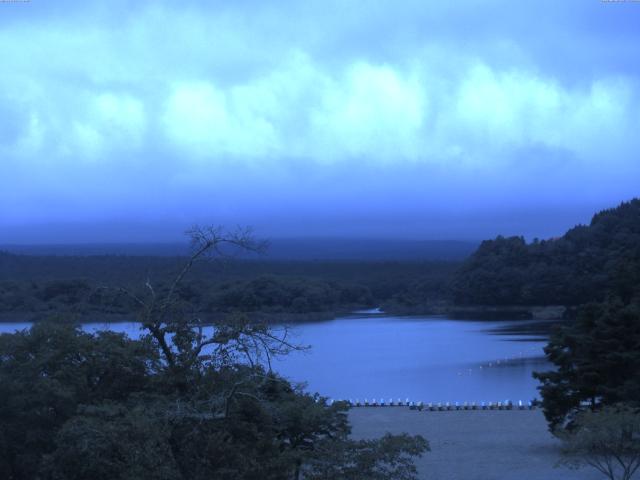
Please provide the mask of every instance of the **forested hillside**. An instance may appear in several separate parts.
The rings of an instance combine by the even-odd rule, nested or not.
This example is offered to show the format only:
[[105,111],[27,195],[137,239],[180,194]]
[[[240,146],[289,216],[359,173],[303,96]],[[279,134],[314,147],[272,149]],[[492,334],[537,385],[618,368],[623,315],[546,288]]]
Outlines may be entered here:
[[494,240],[484,241],[477,250],[460,268],[452,285],[452,292],[455,303],[463,305],[549,305],[553,304],[574,305],[603,300],[608,294],[614,294],[626,302],[640,292],[640,199],[634,199],[615,208],[598,212],[587,226],[580,225],[573,228],[560,238],[526,243],[523,237],[498,237]]
[[[240,312],[272,317],[276,320],[330,318],[335,314],[356,309],[383,305],[385,309],[403,311],[447,300],[448,285],[459,263],[446,262],[299,261],[230,260],[205,262],[194,266],[190,280],[185,282],[178,294],[204,316]],[[185,261],[184,257],[123,256],[117,255],[83,256],[19,255],[0,252],[0,315],[11,321],[25,313],[27,319],[45,319],[54,314],[79,319],[96,319],[105,314],[129,319],[134,308],[131,299],[119,293],[119,286],[134,291],[143,289],[147,279],[164,288]]]

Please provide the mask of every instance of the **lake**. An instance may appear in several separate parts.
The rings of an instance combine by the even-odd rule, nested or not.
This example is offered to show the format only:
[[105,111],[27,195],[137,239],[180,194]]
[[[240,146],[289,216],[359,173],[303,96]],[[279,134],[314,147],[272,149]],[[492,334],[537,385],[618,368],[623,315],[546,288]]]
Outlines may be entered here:
[[[429,402],[452,402],[527,401],[539,396],[536,389],[537,381],[532,378],[532,371],[551,368],[542,355],[547,340],[534,330],[527,332],[528,323],[523,321],[483,321],[453,320],[437,317],[395,317],[382,314],[358,314],[329,321],[299,324],[290,327],[294,342],[312,346],[309,351],[295,352],[274,362],[274,369],[293,381],[306,381],[310,390],[335,399],[398,399]],[[139,323],[86,324],[82,327],[89,331],[108,328],[135,337],[139,334]],[[29,323],[0,323],[0,332],[9,332],[29,327]]]

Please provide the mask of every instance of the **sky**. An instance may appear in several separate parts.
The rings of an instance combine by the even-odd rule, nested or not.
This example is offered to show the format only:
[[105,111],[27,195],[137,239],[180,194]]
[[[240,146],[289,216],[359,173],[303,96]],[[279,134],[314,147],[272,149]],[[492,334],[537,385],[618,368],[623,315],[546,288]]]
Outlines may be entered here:
[[258,0],[213,1],[33,1],[0,3],[0,243],[160,242],[177,240],[190,224],[250,225],[260,237],[324,236],[423,239],[483,239],[502,234],[545,238],[559,235],[575,224],[588,222],[594,212],[639,195],[640,170],[640,1],[440,1]]

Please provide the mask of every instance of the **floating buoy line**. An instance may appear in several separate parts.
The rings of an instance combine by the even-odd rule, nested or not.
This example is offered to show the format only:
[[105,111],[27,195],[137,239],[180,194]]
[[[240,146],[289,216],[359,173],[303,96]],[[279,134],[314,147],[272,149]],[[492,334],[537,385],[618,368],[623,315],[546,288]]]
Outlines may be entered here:
[[[530,401],[524,402],[520,399],[515,403],[510,400],[491,402],[425,402],[419,401],[415,402],[407,398],[404,401],[399,398],[394,401],[393,399],[385,400],[381,398],[369,400],[366,397],[363,401],[348,399],[337,400],[329,399],[328,403],[331,405],[336,402],[346,403],[348,407],[352,408],[361,407],[408,407],[413,410],[440,411],[483,410],[534,410],[537,406],[537,401]],[[458,371],[457,376],[471,375],[475,372],[510,364],[508,363],[518,362],[530,357],[530,351],[540,351],[538,346],[533,346],[519,352],[516,356],[505,357],[501,359],[496,359],[468,369]]]
[[439,402],[435,403],[431,402],[426,403],[421,401],[416,402],[410,401],[407,397],[406,401],[389,399],[388,402],[382,399],[376,400],[376,399],[360,401],[359,399],[354,400],[329,400],[327,404],[331,405],[335,403],[346,403],[348,407],[352,408],[363,407],[407,407],[412,410],[425,411],[450,411],[473,410],[481,411],[485,410],[532,410],[537,408],[538,404],[534,401],[523,402],[521,399],[515,403],[509,400],[493,402],[453,402]]
[[506,365],[516,362],[520,362],[525,359],[530,358],[536,358],[529,355],[531,351],[539,351],[539,347],[535,346],[532,346],[524,350],[520,351],[517,355],[513,356],[504,357],[500,359],[496,359],[479,365],[475,367],[457,371],[457,376],[471,375],[475,372]]

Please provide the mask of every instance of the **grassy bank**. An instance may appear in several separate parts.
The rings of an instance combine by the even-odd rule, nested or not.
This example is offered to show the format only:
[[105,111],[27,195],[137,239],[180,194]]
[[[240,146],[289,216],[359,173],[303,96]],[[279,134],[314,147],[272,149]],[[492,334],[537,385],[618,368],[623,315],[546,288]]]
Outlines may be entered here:
[[549,433],[541,410],[417,412],[401,407],[386,408],[358,408],[350,410],[349,417],[353,427],[353,438],[373,438],[386,432],[397,433],[404,432],[423,435],[430,443],[432,449],[417,461],[421,479],[446,480],[597,480],[601,478],[594,470],[570,470],[565,467],[555,467],[559,459],[559,441]]

